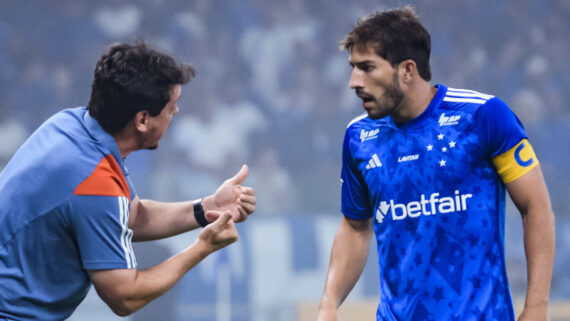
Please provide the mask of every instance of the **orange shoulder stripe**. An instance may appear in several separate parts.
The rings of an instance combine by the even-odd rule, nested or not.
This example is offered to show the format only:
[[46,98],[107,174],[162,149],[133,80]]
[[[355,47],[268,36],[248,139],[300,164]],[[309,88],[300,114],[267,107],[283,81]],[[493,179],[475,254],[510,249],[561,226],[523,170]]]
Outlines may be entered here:
[[96,167],[94,171],[82,182],[77,186],[74,192],[74,195],[88,195],[111,196],[124,196],[130,199],[130,191],[127,183],[118,164],[112,155],[106,155]]

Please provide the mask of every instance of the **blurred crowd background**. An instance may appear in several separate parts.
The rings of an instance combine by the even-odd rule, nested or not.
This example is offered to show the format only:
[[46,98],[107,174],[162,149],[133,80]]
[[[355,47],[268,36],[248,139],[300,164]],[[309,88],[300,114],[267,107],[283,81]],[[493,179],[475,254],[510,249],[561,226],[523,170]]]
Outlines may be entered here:
[[[293,320],[297,299],[317,301],[322,290],[332,238],[340,218],[340,183],[341,145],[347,122],[364,111],[348,85],[350,73],[346,52],[338,51],[338,43],[360,17],[372,11],[413,4],[432,37],[432,81],[458,88],[469,88],[501,97],[522,119],[542,166],[557,218],[557,257],[552,292],[553,300],[570,300],[570,276],[564,269],[570,262],[569,162],[570,150],[570,0],[472,0],[447,2],[442,0],[392,1],[351,0],[100,0],[2,0],[0,8],[0,170],[30,133],[51,115],[61,109],[87,105],[96,60],[112,42],[141,39],[195,67],[199,74],[183,89],[178,114],[156,152],[136,151],[126,161],[140,197],[169,201],[192,199],[211,193],[225,179],[233,175],[246,162],[251,168],[246,183],[256,189],[259,207],[254,217],[239,228],[245,236],[235,248],[215,257],[189,275],[169,298],[150,305],[148,311],[167,302],[176,306],[168,320]],[[507,257],[515,299],[524,295],[526,282],[520,218],[510,203],[507,212]],[[190,241],[190,236],[170,243],[138,244],[137,261],[143,265],[171,254]],[[282,285],[286,291],[273,284],[282,295],[266,296],[263,285],[282,277],[266,259],[280,251],[291,253],[282,260],[292,274]],[[353,297],[375,299],[375,265],[370,268],[370,283]],[[206,267],[230,278],[202,284]],[[88,300],[77,320],[88,320],[99,305]],[[235,286],[235,254],[243,254],[240,286]],[[186,305],[193,300],[210,307],[201,314]],[[255,265],[273,270],[252,275]],[[185,292],[212,293],[201,299]],[[306,280],[293,289],[289,280]],[[221,293],[226,293],[226,308],[221,308]],[[224,291],[223,282],[230,282],[234,287]],[[231,272],[217,269],[225,262]]]

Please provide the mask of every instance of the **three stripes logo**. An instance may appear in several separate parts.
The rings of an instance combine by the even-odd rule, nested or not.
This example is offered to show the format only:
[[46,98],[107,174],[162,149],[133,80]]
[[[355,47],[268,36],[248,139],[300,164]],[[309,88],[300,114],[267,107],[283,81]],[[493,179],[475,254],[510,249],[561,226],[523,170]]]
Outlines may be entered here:
[[373,154],[372,158],[371,158],[366,166],[367,171],[368,170],[374,168],[381,167],[382,165],[381,161],[380,161],[378,156],[377,154]]
[[484,104],[490,99],[494,97],[493,95],[484,94],[476,91],[463,89],[452,88],[448,88],[445,96],[443,100],[447,102],[463,103]]

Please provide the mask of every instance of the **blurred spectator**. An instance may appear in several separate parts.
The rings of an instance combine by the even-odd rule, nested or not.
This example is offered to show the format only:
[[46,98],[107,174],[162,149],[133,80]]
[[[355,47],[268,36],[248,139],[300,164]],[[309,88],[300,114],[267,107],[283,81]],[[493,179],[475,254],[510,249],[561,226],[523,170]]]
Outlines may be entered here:
[[30,133],[20,120],[12,118],[8,118],[0,121],[0,136],[2,139],[2,144],[0,144],[0,172],[12,156],[20,146],[28,137]]
[[260,200],[256,205],[256,213],[263,215],[274,214],[282,214],[293,213],[299,209],[298,196],[298,187],[293,181],[288,171],[285,170],[280,163],[279,155],[274,148],[268,148],[258,152],[250,169],[250,174],[248,178],[248,184],[256,190],[256,197]]

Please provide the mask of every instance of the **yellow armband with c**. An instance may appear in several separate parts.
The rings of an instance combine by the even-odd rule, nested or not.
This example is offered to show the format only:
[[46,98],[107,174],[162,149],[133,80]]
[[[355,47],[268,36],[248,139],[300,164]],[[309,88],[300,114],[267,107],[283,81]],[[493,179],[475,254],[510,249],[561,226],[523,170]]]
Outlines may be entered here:
[[531,145],[530,144],[527,139],[523,139],[517,144],[506,152],[497,156],[492,159],[492,162],[502,180],[505,184],[513,181],[522,176],[538,165],[538,160]]

